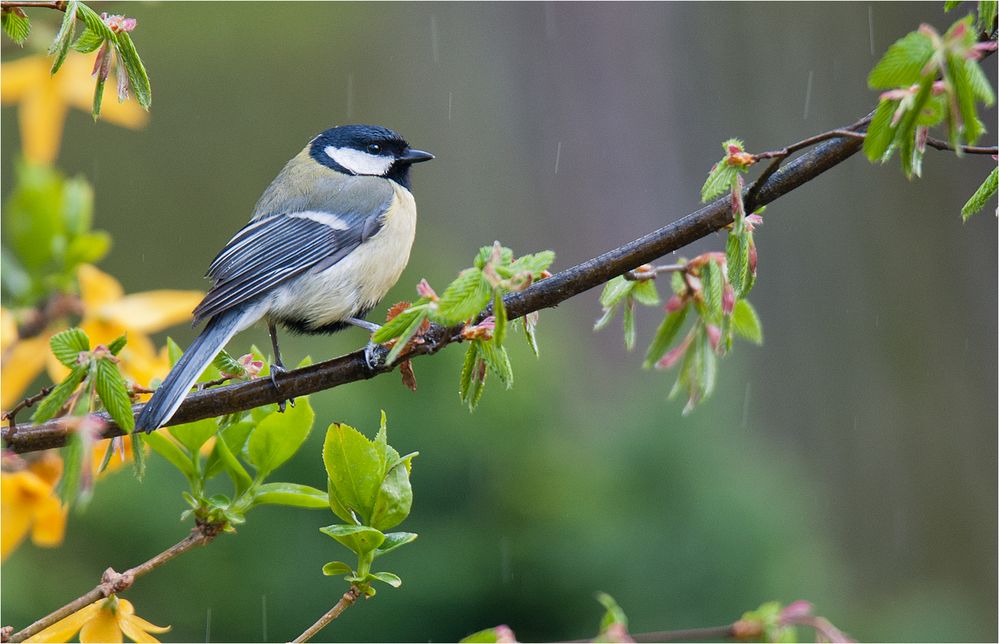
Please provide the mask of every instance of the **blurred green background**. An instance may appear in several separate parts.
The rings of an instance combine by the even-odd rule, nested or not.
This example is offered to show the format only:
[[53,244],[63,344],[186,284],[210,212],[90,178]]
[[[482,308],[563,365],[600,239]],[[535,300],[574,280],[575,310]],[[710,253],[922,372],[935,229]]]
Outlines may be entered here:
[[[609,591],[627,611],[634,632],[724,624],[766,600],[808,598],[837,625],[861,640],[995,640],[996,614],[996,220],[988,210],[963,226],[958,211],[994,162],[929,151],[923,180],[906,182],[896,164],[877,168],[858,156],[771,206],[759,233],[760,277],[751,298],[764,320],[765,346],[742,345],[723,362],[716,396],[685,419],[667,396],[674,374],[642,372],[639,355],[625,353],[618,325],[594,336],[598,294],[591,291],[541,315],[541,361],[513,337],[515,388],[505,392],[492,380],[478,411],[470,416],[456,396],[461,348],[415,363],[420,391],[410,394],[394,374],[312,396],[319,420],[310,441],[276,478],[325,486],[319,449],[326,424],[342,420],[373,434],[381,408],[388,412],[390,441],[402,452],[420,450],[413,472],[415,505],[405,529],[420,533],[419,541],[382,560],[405,584],[347,612],[319,639],[443,641],[503,622],[526,640],[592,637],[601,613],[593,592]],[[484,245],[498,239],[520,252],[554,248],[559,270],[632,239],[696,209],[700,184],[727,136],[741,136],[753,152],[774,148],[857,119],[875,104],[865,76],[887,45],[925,21],[944,30],[963,10],[944,16],[940,3],[726,4],[213,3],[93,4],[139,18],[134,38],[149,70],[155,98],[149,127],[134,133],[71,113],[58,165],[95,183],[98,227],[113,233],[116,247],[102,265],[131,292],[159,288],[204,288],[203,269],[247,217],[261,190],[313,134],[340,122],[370,122],[392,126],[438,159],[413,171],[421,220],[411,263],[387,301],[410,299],[421,276],[440,288]],[[321,576],[321,564],[345,554],[317,528],[335,522],[329,512],[264,507],[237,532],[154,572],[127,594],[143,617],[173,626],[170,641],[287,641],[313,622],[344,591],[344,581]],[[89,511],[71,517],[65,546],[51,551],[24,545],[3,566],[2,623],[22,626],[92,586],[108,564],[122,571],[183,537],[181,476],[155,457],[142,484],[121,472],[100,483]],[[364,345],[363,332],[285,340],[286,359],[329,358]],[[3,193],[8,194],[19,141],[13,108],[2,113]],[[659,314],[651,309],[639,315],[639,343],[650,341]],[[231,349],[267,344],[264,329],[239,335]],[[722,248],[724,236],[713,236],[681,254]],[[194,335],[186,326],[169,332],[184,346]]]

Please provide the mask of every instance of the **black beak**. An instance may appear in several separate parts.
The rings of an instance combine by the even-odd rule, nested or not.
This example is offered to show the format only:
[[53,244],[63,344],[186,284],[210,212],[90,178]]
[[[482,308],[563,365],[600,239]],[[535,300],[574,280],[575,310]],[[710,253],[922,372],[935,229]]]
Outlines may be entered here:
[[396,159],[409,164],[422,162],[431,160],[435,158],[433,154],[424,151],[413,149],[409,149]]

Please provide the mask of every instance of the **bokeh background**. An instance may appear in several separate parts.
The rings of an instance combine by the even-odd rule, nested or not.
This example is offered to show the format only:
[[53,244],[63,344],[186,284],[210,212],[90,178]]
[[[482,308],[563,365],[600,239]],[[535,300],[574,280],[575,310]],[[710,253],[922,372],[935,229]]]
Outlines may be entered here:
[[[341,420],[373,433],[380,408],[388,413],[391,442],[403,452],[417,450],[414,514],[403,528],[420,533],[420,540],[381,561],[406,583],[344,614],[320,639],[444,641],[503,622],[526,640],[592,637],[601,612],[593,592],[609,591],[627,611],[634,632],[723,624],[767,600],[807,598],[840,627],[863,641],[994,640],[996,636],[996,306],[996,219],[988,212],[962,225],[958,211],[994,162],[929,151],[923,180],[906,182],[895,163],[877,168],[858,156],[772,205],[759,232],[760,278],[751,298],[764,320],[765,346],[740,345],[722,364],[717,394],[687,418],[667,396],[674,374],[641,371],[639,354],[626,354],[618,326],[595,335],[596,290],[542,314],[540,362],[514,337],[515,388],[507,392],[491,381],[480,408],[470,416],[456,397],[461,348],[415,363],[420,389],[414,395],[390,375],[312,396],[319,420],[308,444],[277,478],[324,486],[320,449],[324,425]],[[149,127],[135,133],[71,113],[58,164],[93,181],[97,196],[96,226],[114,234],[115,248],[102,265],[132,290],[204,287],[203,268],[246,218],[261,190],[316,132],[344,121],[386,124],[438,158],[414,169],[420,227],[410,266],[387,300],[410,299],[421,276],[440,287],[494,238],[521,252],[553,248],[562,269],[646,233],[696,208],[700,184],[728,136],[740,136],[757,152],[855,121],[876,102],[865,75],[890,43],[925,21],[944,29],[956,18],[937,3],[479,4],[95,3],[95,8],[137,17],[136,42],[149,70],[155,98]],[[145,618],[174,625],[168,641],[286,641],[312,623],[345,590],[342,580],[321,576],[321,565],[344,554],[318,527],[334,522],[330,513],[265,506],[238,531],[151,574],[127,594]],[[123,471],[101,482],[88,512],[72,516],[65,545],[52,551],[23,546],[2,569],[2,623],[23,625],[93,585],[108,564],[123,570],[183,537],[181,476],[155,457],[142,484]],[[332,357],[363,345],[361,331],[285,341],[287,359]],[[3,192],[8,194],[20,142],[13,107],[2,111]],[[659,314],[649,309],[639,316],[639,342],[649,342]],[[241,334],[232,349],[267,345],[264,329]],[[686,257],[724,245],[717,235],[683,251]],[[183,346],[194,334],[182,326],[169,331]],[[7,61],[22,54],[5,46]]]

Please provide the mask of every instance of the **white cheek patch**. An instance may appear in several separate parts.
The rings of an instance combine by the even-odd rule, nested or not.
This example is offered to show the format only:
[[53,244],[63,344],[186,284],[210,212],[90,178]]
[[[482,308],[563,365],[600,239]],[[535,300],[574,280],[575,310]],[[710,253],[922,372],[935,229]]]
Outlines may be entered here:
[[348,223],[336,215],[328,212],[314,211],[303,211],[289,214],[288,217],[291,218],[308,219],[327,226],[332,229],[339,230],[346,230],[350,227]]
[[369,154],[352,148],[340,148],[328,145],[324,150],[325,154],[338,164],[355,174],[364,175],[384,176],[389,170],[395,160],[390,157]]

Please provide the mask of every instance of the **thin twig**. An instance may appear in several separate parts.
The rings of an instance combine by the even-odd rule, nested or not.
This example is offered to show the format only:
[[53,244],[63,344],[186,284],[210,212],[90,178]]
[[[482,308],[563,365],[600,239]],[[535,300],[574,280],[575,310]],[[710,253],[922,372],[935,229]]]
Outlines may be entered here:
[[193,388],[197,391],[201,391],[213,387],[221,385],[235,378],[237,376],[223,376],[213,380],[195,384]]
[[695,628],[678,630],[631,634],[632,639],[636,642],[667,642],[697,640],[705,640],[718,641],[734,637],[733,624],[724,626]]
[[[961,152],[968,154],[995,155],[999,154],[999,146],[984,147],[976,146],[969,146],[963,145],[959,147]],[[944,151],[956,151],[954,146],[947,142],[933,137],[927,137],[926,144],[930,147]]]
[[[653,261],[723,228],[732,222],[731,199],[725,196],[649,234],[533,284],[523,291],[505,296],[504,303],[511,320],[558,304],[639,266]],[[259,379],[189,394],[168,423],[174,425],[225,415],[371,378],[393,370],[394,366],[369,367],[363,350],[331,360],[317,363],[286,373],[282,379],[279,392],[268,379]],[[858,139],[847,137],[825,141],[790,162],[763,182],[756,182],[756,195],[746,197],[746,211],[751,212],[796,189],[857,153],[862,145]],[[63,446],[72,430],[63,418],[21,427],[13,437],[5,428],[0,429],[6,445],[15,452],[21,453]],[[461,341],[460,327],[446,328],[433,325],[424,336],[425,341],[400,359],[435,354],[449,344]],[[109,415],[103,412],[95,415],[107,424],[100,438],[110,438],[124,433]],[[139,414],[143,405],[135,405],[133,413]]]
[[53,1],[31,0],[24,0],[20,1],[6,1],[0,2],[0,8],[7,10],[15,8],[47,8],[65,12],[68,4],[66,0]]
[[631,281],[644,281],[654,279],[659,273],[678,272],[684,271],[688,268],[688,264],[670,264],[658,266],[647,265],[628,271],[623,274],[624,279]]
[[10,434],[16,433],[16,426],[15,415],[23,409],[28,408],[48,395],[54,387],[54,385],[41,388],[39,393],[28,397],[22,400],[9,410],[0,415],[0,421],[7,420],[10,424]]
[[351,585],[337,603],[314,624],[292,641],[296,643],[308,641],[317,634],[331,622],[340,616],[344,611],[355,603],[361,595],[361,591],[355,586]]
[[181,541],[143,563],[120,573],[115,572],[112,568],[108,568],[102,575],[101,583],[91,590],[61,608],[38,620],[26,628],[10,636],[10,642],[20,642],[34,635],[62,619],[95,602],[121,592],[131,587],[135,579],[153,570],[179,555],[196,547],[210,543],[220,532],[221,526],[217,524],[202,524],[192,529],[190,534]]

